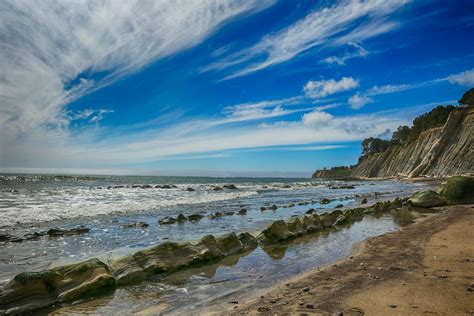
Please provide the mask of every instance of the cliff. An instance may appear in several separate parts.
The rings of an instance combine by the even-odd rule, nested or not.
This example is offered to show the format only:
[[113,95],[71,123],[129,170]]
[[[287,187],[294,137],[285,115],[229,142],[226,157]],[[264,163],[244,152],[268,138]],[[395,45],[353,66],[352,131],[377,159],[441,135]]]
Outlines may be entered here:
[[340,170],[342,169],[334,170],[327,169],[323,169],[321,170],[316,170],[312,176],[314,178],[329,178],[327,179],[334,178],[350,178],[351,176],[351,169],[346,169]]
[[376,153],[362,159],[352,172],[353,177],[379,177],[383,178],[399,176],[406,177],[431,176],[438,177],[461,174],[474,174],[474,150],[473,146],[474,122],[474,105],[457,108],[451,112],[444,126],[430,129],[421,133],[417,139],[403,146],[394,146],[381,153]]

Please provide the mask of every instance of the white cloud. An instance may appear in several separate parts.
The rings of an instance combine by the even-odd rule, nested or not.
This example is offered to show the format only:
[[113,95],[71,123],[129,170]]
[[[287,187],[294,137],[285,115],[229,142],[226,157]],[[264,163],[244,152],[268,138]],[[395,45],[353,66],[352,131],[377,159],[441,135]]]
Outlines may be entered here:
[[350,90],[359,87],[359,82],[351,77],[343,77],[341,80],[337,81],[333,79],[328,80],[312,81],[308,81],[304,86],[303,90],[306,96],[312,98],[322,98],[336,93]]
[[387,94],[403,91],[415,88],[415,86],[411,84],[387,84],[389,85],[377,86],[377,85],[367,90],[366,95],[374,96],[378,95]]
[[[349,42],[358,42],[389,31],[394,29],[397,25],[389,19],[392,14],[409,1],[405,0],[344,0],[333,6],[320,8],[310,13],[304,18],[274,34],[268,35],[264,37],[252,47],[231,54],[214,64],[209,66],[205,70],[220,70],[241,64],[248,64],[225,79],[246,75],[289,60],[303,52],[313,48],[325,45],[344,45]],[[354,23],[365,17],[367,22],[359,23]]]
[[359,109],[368,104],[374,101],[370,98],[364,95],[361,95],[358,93],[349,98],[348,101],[349,105],[354,109]]
[[464,86],[474,86],[474,68],[470,70],[469,70],[456,74],[448,76],[447,79],[451,84],[456,84]]
[[320,128],[328,125],[334,118],[331,114],[321,111],[312,111],[314,112],[307,113],[302,116],[302,121],[303,125],[313,127]]
[[330,64],[345,65],[347,60],[348,60],[359,57],[364,57],[368,55],[369,53],[361,44],[357,43],[350,42],[348,45],[356,49],[355,50],[354,52],[348,52],[341,56],[331,56],[324,59],[321,62],[328,64]]
[[[267,7],[275,1],[245,0],[222,1],[218,0],[120,1],[107,0],[103,1],[21,1],[6,0],[0,2],[0,99],[0,146],[10,151],[19,148],[18,141],[29,142],[32,149],[36,143],[51,142],[65,145],[69,138],[68,127],[70,118],[65,107],[70,102],[90,92],[112,83],[126,75],[136,72],[159,59],[200,43],[223,23],[239,15],[252,13]],[[102,119],[105,112],[99,110],[98,114],[90,119],[93,124]],[[0,155],[0,166],[6,155]]]

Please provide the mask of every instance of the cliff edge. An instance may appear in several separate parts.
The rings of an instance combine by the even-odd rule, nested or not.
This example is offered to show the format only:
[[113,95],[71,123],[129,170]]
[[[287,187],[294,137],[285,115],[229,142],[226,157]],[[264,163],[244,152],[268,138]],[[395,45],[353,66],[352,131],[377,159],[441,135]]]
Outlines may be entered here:
[[414,140],[405,145],[390,147],[383,152],[372,154],[361,159],[358,164],[351,172],[352,177],[376,177],[380,178],[397,177],[407,177],[411,178],[420,176],[437,177],[445,177],[450,175],[467,174],[474,174],[474,147],[473,143],[474,125],[474,105],[458,107],[451,112],[444,126],[434,128],[424,131]]

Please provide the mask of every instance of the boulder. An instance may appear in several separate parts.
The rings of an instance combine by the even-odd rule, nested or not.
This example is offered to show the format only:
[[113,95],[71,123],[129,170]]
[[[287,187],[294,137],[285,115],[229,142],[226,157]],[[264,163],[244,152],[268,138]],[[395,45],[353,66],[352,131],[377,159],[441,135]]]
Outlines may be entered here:
[[211,190],[216,191],[220,191],[224,189],[218,186],[215,187]]
[[57,228],[57,227],[49,229],[46,234],[50,236],[50,237],[67,236],[87,233],[91,230],[88,228],[83,226],[79,226],[74,228],[68,229]]
[[177,221],[181,223],[187,220],[187,217],[183,214],[179,214],[177,217]]
[[224,187],[222,188],[227,189],[234,190],[239,189],[233,184],[227,184],[222,186]]
[[222,252],[225,256],[236,254],[241,252],[245,249],[243,245],[237,236],[234,232],[233,232],[217,238],[216,237],[218,247]]
[[185,191],[189,192],[193,192],[196,190],[193,188],[189,187],[185,189]]
[[293,217],[289,219],[287,223],[288,231],[295,236],[302,236],[306,234],[306,230],[303,225],[299,217]]
[[246,251],[255,249],[258,245],[258,241],[257,240],[254,236],[247,232],[243,232],[238,235],[238,237],[243,246]]
[[240,209],[237,213],[239,215],[243,215],[247,214],[247,209],[245,208]]
[[342,208],[345,206],[343,204],[339,204],[334,207],[336,208]]
[[162,225],[167,225],[175,223],[177,220],[174,218],[170,216],[168,216],[164,218],[160,220],[159,219],[159,224]]
[[259,239],[267,243],[275,243],[283,241],[292,238],[293,236],[289,231],[286,222],[282,220],[277,220],[269,225],[266,229],[263,230],[261,234],[258,238]]
[[329,204],[331,201],[331,200],[327,198],[324,198],[320,200],[319,203],[323,205],[325,204]]
[[192,214],[188,216],[188,220],[192,222],[198,221],[202,219],[203,217],[203,215],[199,214],[195,213],[197,214]]
[[450,178],[445,182],[438,187],[437,192],[442,196],[447,199],[452,201],[469,200],[471,201],[474,200],[474,177],[462,176],[455,176]]
[[316,212],[317,211],[313,208],[311,208],[304,213],[308,214],[312,214]]
[[130,223],[122,225],[123,228],[145,228],[149,227],[149,224],[148,224],[144,222],[137,222],[135,223]]
[[363,198],[361,201],[361,204],[367,204],[368,202],[367,198]]
[[411,205],[421,207],[434,207],[439,206],[446,205],[446,201],[444,198],[434,191],[430,190],[424,190],[416,192],[412,196],[408,201]]
[[314,222],[313,217],[308,215],[305,215],[302,220],[302,224],[305,230],[309,233],[313,233],[317,231],[318,231],[318,229]]

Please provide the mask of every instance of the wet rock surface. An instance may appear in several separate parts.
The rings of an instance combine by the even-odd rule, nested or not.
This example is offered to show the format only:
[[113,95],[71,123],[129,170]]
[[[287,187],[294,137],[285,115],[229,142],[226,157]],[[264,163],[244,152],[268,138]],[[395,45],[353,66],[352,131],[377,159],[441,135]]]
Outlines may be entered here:
[[67,236],[82,234],[87,233],[91,230],[88,228],[83,226],[79,226],[79,227],[68,229],[57,228],[57,227],[49,229],[46,233],[50,237]]
[[447,204],[446,200],[436,192],[432,190],[424,190],[415,193],[412,196],[408,201],[411,205],[421,207],[433,207],[445,205]]

